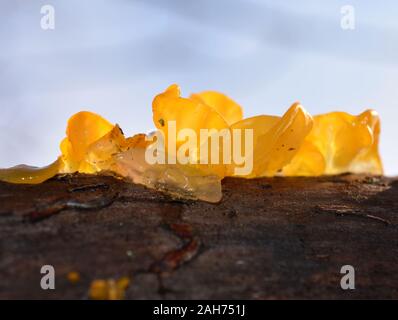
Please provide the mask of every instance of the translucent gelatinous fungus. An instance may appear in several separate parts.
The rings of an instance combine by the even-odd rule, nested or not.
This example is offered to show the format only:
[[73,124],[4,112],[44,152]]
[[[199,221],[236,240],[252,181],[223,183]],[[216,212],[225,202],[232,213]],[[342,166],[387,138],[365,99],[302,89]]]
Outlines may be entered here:
[[[65,138],[60,144],[61,154],[55,162],[46,167],[40,168],[21,166],[0,170],[0,180],[13,183],[40,183],[60,173],[78,172],[91,174],[107,171],[136,183],[162,191],[176,197],[214,202],[220,201],[222,196],[221,181],[225,176],[237,176],[248,178],[277,175],[292,176],[313,176],[344,173],[344,172],[382,174],[383,170],[378,148],[380,129],[380,121],[377,113],[369,109],[357,116],[341,112],[334,112],[311,117],[299,103],[294,103],[283,116],[261,115],[244,119],[242,107],[226,95],[213,91],[206,91],[192,95],[188,98],[181,97],[179,88],[175,83],[154,98],[152,106],[154,124],[157,130],[149,135],[142,133],[126,138],[118,125],[112,124],[97,114],[85,111],[77,113],[69,119]],[[246,151],[246,160],[252,164],[250,172],[238,173],[241,163],[230,161],[240,157]],[[107,283],[95,283],[93,292],[105,291],[97,296],[108,295]],[[224,142],[233,139],[235,150]],[[164,159],[160,162],[148,161],[148,154],[151,159]],[[214,155],[213,142],[221,142],[215,149]],[[209,162],[207,157],[217,159],[218,162]],[[251,135],[239,134],[249,130]]]
[[11,168],[5,169],[0,169],[0,180],[12,183],[21,184],[37,184],[43,182],[56,175],[60,170],[60,166],[61,162],[59,158],[56,161],[49,165],[45,167],[40,168],[31,166],[23,165],[19,165]]

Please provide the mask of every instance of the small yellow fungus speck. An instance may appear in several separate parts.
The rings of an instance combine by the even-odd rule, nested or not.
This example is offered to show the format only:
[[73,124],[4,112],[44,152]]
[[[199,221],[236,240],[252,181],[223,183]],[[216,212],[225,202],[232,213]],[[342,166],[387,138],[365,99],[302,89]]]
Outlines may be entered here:
[[72,271],[67,274],[67,277],[68,281],[74,284],[80,281],[80,274],[78,272]]

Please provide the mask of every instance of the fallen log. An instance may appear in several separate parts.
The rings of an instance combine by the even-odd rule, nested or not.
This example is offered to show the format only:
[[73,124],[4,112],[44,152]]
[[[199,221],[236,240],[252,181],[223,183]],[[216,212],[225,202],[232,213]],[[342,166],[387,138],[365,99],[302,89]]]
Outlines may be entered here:
[[[116,279],[127,276],[131,282],[125,292],[125,299],[335,299],[364,299],[375,298],[398,299],[398,179],[360,175],[347,175],[313,178],[268,178],[249,180],[228,178],[223,181],[223,199],[219,204],[174,199],[161,193],[108,176],[75,175],[58,176],[40,185],[16,185],[0,182],[0,299],[88,299],[90,283],[97,279]],[[40,272],[42,265],[54,266],[55,273],[55,290],[43,290],[39,284],[43,276]],[[345,264],[355,268],[355,290],[343,290],[340,285],[343,275],[339,272]],[[71,281],[70,273],[75,275]]]

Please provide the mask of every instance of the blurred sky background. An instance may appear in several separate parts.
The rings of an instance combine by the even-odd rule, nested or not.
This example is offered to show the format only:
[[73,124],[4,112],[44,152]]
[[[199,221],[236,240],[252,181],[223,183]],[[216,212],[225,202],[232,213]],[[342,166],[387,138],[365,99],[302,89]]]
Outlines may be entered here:
[[[151,102],[153,97],[172,83],[179,83],[184,95],[208,89],[218,90],[227,94],[243,106],[246,116],[261,114],[281,114],[295,101],[300,101],[312,115],[340,109],[357,115],[367,108],[376,108],[382,119],[381,151],[387,175],[398,175],[398,1],[286,0],[282,1],[254,0],[58,0],[0,0],[0,168],[22,163],[44,165],[53,161],[59,153],[59,143],[64,136],[67,119],[74,113],[83,110],[90,110],[102,115],[113,123],[119,123],[127,135],[152,130]],[[356,30],[343,30],[340,26],[342,5],[351,5],[355,7]],[[41,30],[41,6],[47,4],[55,6],[55,30]]]

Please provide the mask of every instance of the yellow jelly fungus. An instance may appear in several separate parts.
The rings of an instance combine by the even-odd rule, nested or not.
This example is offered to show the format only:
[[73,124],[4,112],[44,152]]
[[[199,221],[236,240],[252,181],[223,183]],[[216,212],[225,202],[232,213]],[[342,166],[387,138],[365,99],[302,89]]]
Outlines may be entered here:
[[[86,148],[84,156],[84,162],[92,168],[95,172],[103,170],[111,170],[113,163],[112,155],[125,151],[128,147],[128,143],[125,138],[122,131],[118,125],[115,125],[109,132],[99,139],[92,143]],[[84,170],[78,170],[84,173]]]
[[283,169],[283,174],[286,176],[294,176],[298,175],[303,176],[317,176],[321,175],[325,173],[326,163],[324,158],[322,154],[314,144],[310,141],[304,140],[303,144],[302,144],[297,153],[290,162]]
[[[207,164],[199,162],[203,159],[199,151],[204,144],[199,141],[201,129],[227,130],[230,134],[236,129],[251,129],[253,133],[253,152],[249,152],[252,156],[253,170],[245,178],[280,175],[289,176],[314,176],[347,172],[359,173],[382,174],[383,170],[378,148],[380,129],[380,121],[376,112],[369,109],[357,116],[341,112],[334,112],[311,117],[299,103],[294,103],[282,117],[266,115],[261,115],[244,119],[241,107],[226,95],[213,91],[205,91],[186,98],[181,98],[179,86],[173,84],[154,98],[152,105],[154,123],[158,131],[149,135],[139,134],[126,138],[118,125],[114,125],[95,113],[84,111],[73,115],[68,122],[65,139],[60,143],[61,155],[53,164],[42,168],[19,166],[7,169],[0,169],[0,179],[7,182],[33,184],[40,183],[60,173],[92,173],[108,171],[137,183],[162,191],[177,197],[215,202],[220,201],[222,195],[221,180],[226,176],[235,176],[236,163]],[[153,147],[157,134],[162,133],[165,143],[164,148],[156,151],[165,157],[176,157],[175,151],[186,143],[185,137],[177,134],[183,129],[189,129],[196,134],[197,146],[193,153],[189,149],[189,156],[194,159],[193,163],[183,164],[179,163],[151,164],[146,161],[146,152]],[[116,280],[96,280],[90,290],[92,298],[118,298],[122,296]],[[241,138],[241,150],[245,153],[245,134]],[[220,159],[223,159],[224,144],[218,150]],[[174,141],[175,149],[168,146],[169,140]],[[169,122],[176,125],[169,133]]]
[[[174,84],[167,88],[165,92],[156,96],[152,105],[154,125],[164,134],[164,141],[175,141],[177,149],[186,142],[186,138],[179,135],[183,129],[192,129],[196,134],[196,145],[199,146],[194,155],[189,155],[199,163],[200,159],[199,151],[201,143],[200,138],[200,129],[216,130],[229,129],[229,125],[220,113],[215,109],[205,103],[202,99],[182,98],[180,95],[180,88]],[[225,176],[225,168],[224,164],[211,164],[207,165],[196,165],[196,168],[203,171],[203,174],[215,174],[221,177]],[[165,143],[166,153],[171,154],[176,157],[173,150],[168,143]],[[169,125],[171,122],[175,123],[175,132],[169,132]]]
[[379,151],[380,123],[380,119],[378,113],[374,110],[367,110],[358,116],[358,120],[362,125],[366,124],[373,137],[372,143],[358,153],[353,160],[350,165],[349,172],[358,173],[362,173],[364,172],[379,175],[383,174],[383,167]]
[[222,196],[221,183],[221,178],[214,174],[205,174],[195,166],[190,165],[172,164],[148,164],[145,158],[145,146],[138,146],[117,154],[113,155],[114,165],[112,171],[121,176],[129,179],[135,183],[144,185],[150,188],[162,191],[176,197],[188,199],[197,199],[210,202],[216,202],[220,201]]
[[5,169],[0,169],[0,180],[5,181],[10,183],[21,184],[38,184],[43,182],[54,176],[59,173],[61,161],[62,160],[58,159],[56,161],[49,165],[41,168],[23,165],[19,165],[11,168]]
[[297,155],[288,166],[284,168],[285,175],[305,175],[338,174],[346,172],[378,174],[382,174],[383,170],[381,161],[378,150],[378,144],[380,129],[380,123],[378,115],[374,110],[368,110],[357,116],[342,112],[336,112],[315,116],[313,130],[305,137],[305,142]]
[[243,119],[243,112],[241,107],[235,102],[231,99],[225,95],[221,93],[213,91],[206,91],[199,93],[190,95],[190,98],[211,107],[221,115],[228,125],[231,125]]
[[[174,84],[169,87],[165,92],[156,96],[153,102],[153,120],[156,127],[164,133],[165,141],[169,141],[168,136],[168,123],[171,121],[175,121],[177,133],[184,129],[188,128],[194,130],[199,138],[200,129],[224,129],[230,127],[224,119],[216,110],[199,100],[180,97],[180,90],[178,86]],[[177,146],[183,143],[185,140],[177,138]],[[166,145],[166,151],[168,146]]]
[[63,172],[75,172],[77,171],[87,173],[92,173],[96,172],[95,168],[86,161],[86,153],[89,146],[108,133],[115,127],[102,117],[94,113],[83,111],[74,115],[69,119],[66,132],[67,137],[61,142],[62,159],[64,164]]
[[72,271],[67,274],[67,278],[70,283],[75,284],[79,282],[81,278],[79,273],[75,271]]
[[[312,128],[312,118],[299,103],[294,103],[281,118],[270,116],[259,116],[243,120],[233,125],[232,128],[247,129],[253,129],[254,145],[254,150],[253,155],[254,159],[253,164],[254,164],[252,173],[245,177],[250,178],[265,176],[272,176],[281,171],[284,166],[288,164],[295,154]],[[231,169],[235,166],[231,164],[228,172],[231,173]]]
[[92,300],[123,300],[125,297],[125,292],[130,284],[130,279],[127,277],[123,277],[116,280],[112,279],[103,280],[101,279],[95,280],[91,283],[89,291],[89,298]]

